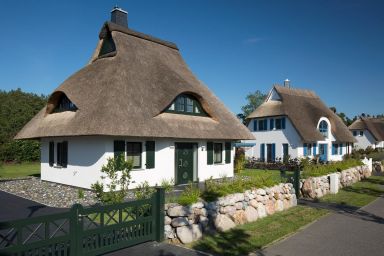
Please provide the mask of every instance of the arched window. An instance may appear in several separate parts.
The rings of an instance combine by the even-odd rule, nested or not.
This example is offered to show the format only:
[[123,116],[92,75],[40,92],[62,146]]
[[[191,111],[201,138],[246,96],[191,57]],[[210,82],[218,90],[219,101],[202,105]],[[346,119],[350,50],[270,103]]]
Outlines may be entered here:
[[185,114],[190,115],[207,116],[207,114],[202,107],[200,103],[194,96],[186,94],[180,94],[174,101],[167,109],[166,112],[172,113]]
[[328,137],[328,123],[324,120],[322,120],[319,125],[319,130],[321,134],[325,137]]
[[68,97],[64,94],[62,94],[59,99],[58,103],[54,109],[53,113],[68,111],[76,111],[77,109],[76,105],[70,101]]

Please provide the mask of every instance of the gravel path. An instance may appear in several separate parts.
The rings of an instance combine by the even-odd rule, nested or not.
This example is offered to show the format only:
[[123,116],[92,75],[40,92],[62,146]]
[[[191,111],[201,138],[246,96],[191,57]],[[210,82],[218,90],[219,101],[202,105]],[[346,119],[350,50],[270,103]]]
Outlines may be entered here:
[[79,199],[79,188],[69,186],[50,182],[42,181],[38,178],[33,178],[29,179],[22,179],[14,180],[0,181],[0,190],[22,197],[28,199],[38,202],[45,205],[53,207],[66,208],[70,208],[73,204],[78,203],[82,204],[84,206],[88,206],[97,203],[97,201],[94,196],[93,192],[88,190],[82,189],[85,198]]

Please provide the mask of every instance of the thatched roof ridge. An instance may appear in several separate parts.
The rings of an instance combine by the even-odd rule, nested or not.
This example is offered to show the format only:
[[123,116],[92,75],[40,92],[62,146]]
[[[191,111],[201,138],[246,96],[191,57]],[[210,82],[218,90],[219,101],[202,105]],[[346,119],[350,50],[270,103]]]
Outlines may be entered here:
[[286,87],[276,85],[271,90],[276,90],[282,101],[266,101],[247,117],[248,120],[254,118],[274,116],[287,116],[293,124],[302,140],[307,142],[311,142],[323,140],[323,136],[317,129],[317,125],[321,117],[325,117],[329,119],[331,123],[332,134],[335,136],[337,141],[344,142],[355,142],[354,138],[340,118],[324,104],[321,100],[313,91]]
[[384,141],[384,119],[382,118],[367,118],[361,117],[353,122],[349,127],[350,131],[357,130],[367,130],[373,135],[377,142],[378,141]]
[[[211,91],[194,76],[182,58],[177,48],[174,44],[139,33],[108,22],[103,26],[100,35],[102,41],[103,33],[110,33],[116,46],[116,53],[109,57],[97,58],[100,47],[96,49],[94,57],[90,63],[64,81],[53,93],[46,106],[17,134],[16,139],[26,139],[59,136],[72,136],[95,135],[145,137],[179,138],[202,139],[226,139],[230,140],[247,139],[255,139],[249,131],[224,105]],[[178,95],[184,93],[192,94],[199,100],[209,117],[186,116],[178,114],[169,114],[163,113]],[[75,112],[51,113],[52,107],[56,104],[57,96],[63,92],[79,109]]]

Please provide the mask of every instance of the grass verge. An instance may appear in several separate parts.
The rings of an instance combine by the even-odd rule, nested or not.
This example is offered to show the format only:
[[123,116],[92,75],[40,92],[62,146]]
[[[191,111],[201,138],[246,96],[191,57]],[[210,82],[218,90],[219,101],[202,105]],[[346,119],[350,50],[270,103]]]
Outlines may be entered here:
[[37,163],[34,162],[30,163],[10,164],[5,164],[1,165],[0,170],[0,178],[11,178],[22,177],[31,176],[40,177],[40,163]]
[[234,256],[239,255],[245,255],[258,249],[260,249],[268,244],[288,235],[328,213],[328,210],[310,208],[303,206],[297,206],[285,211],[269,216],[254,222],[239,226],[227,232],[222,232],[212,235],[205,236],[200,240],[186,246],[194,249],[214,254],[215,255],[230,255]]
[[329,194],[325,196],[320,199],[321,202],[341,204],[344,205],[348,205],[357,207],[361,207],[368,204],[384,193],[384,176],[371,176],[371,177],[356,183],[351,186],[341,189],[338,194],[333,195]]

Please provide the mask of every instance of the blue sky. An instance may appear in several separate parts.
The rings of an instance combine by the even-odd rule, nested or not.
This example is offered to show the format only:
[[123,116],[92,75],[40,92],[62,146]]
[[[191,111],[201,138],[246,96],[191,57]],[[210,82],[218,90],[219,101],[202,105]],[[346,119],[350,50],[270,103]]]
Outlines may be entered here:
[[98,34],[103,22],[110,19],[110,10],[116,4],[128,11],[129,28],[176,43],[187,63],[198,78],[204,82],[234,113],[240,113],[240,107],[246,103],[245,96],[250,92],[257,90],[268,93],[273,83],[281,83],[288,77],[294,87],[313,89],[328,106],[335,106],[339,112],[344,112],[350,117],[362,113],[379,114],[384,112],[384,1],[361,0],[303,1],[202,1],[165,0],[161,1],[124,1],[120,0],[86,1],[32,1],[6,0],[1,2],[0,21],[2,25],[0,45],[0,89],[7,90],[19,88],[29,92],[49,94],[69,76],[87,63],[98,41]]

